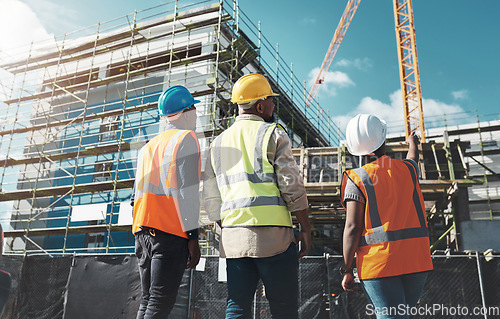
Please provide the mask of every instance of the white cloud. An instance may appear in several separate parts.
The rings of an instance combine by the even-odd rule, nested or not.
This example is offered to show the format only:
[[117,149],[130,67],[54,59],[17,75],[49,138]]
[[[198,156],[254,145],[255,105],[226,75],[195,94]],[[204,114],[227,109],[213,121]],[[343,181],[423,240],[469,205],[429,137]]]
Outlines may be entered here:
[[312,25],[316,24],[316,21],[318,21],[314,18],[308,17],[304,17],[301,21],[302,24],[308,25]]
[[[349,77],[346,73],[338,71],[327,71],[324,75],[324,80],[321,84],[319,90],[327,93],[332,96],[336,94],[336,90],[339,88],[343,88],[353,86],[355,86],[355,84]],[[308,75],[308,86],[311,88],[319,73],[320,68],[318,67],[311,70]]]
[[32,41],[53,40],[53,35],[48,33],[33,10],[29,6],[18,0],[2,0],[2,9],[0,12],[0,49],[3,59],[7,59],[8,56],[12,56],[12,53],[9,53],[12,49],[30,45]]
[[336,68],[337,67],[354,67],[358,69],[363,71],[368,69],[372,67],[372,60],[366,57],[364,58],[356,58],[353,60],[346,59],[342,59],[335,63]]
[[462,107],[456,104],[447,104],[436,100],[424,98],[422,102],[424,110],[424,119],[427,127],[440,127],[445,125],[443,119],[447,116],[457,113],[461,113],[466,111]]
[[67,5],[65,1],[51,0],[23,0],[36,13],[39,18],[49,30],[57,30],[58,34],[56,36],[62,35],[63,32],[76,30],[81,28],[82,26],[78,24],[79,19],[74,19],[82,14],[76,10]]
[[[369,97],[362,98],[358,106],[353,110],[344,115],[332,117],[333,121],[338,124],[341,130],[344,131],[349,120],[359,113],[374,114],[387,122],[389,133],[395,133],[404,131],[403,120],[403,106],[401,90],[398,90],[389,95],[389,103],[385,103],[379,100]],[[443,115],[464,112],[461,106],[454,104],[448,104],[432,99],[423,98],[422,102],[424,111],[424,120],[427,127],[443,126]]]
[[[37,15],[28,5],[18,0],[1,0],[0,23],[0,64],[7,63],[16,60],[22,59],[31,48],[32,54],[36,54],[41,49],[45,46],[53,46],[55,41],[53,35],[46,31]],[[3,100],[11,96],[11,92],[4,83],[12,83],[12,74],[0,68],[0,100]],[[33,41],[34,45],[30,46]]]
[[452,95],[455,100],[462,100],[467,98],[468,96],[468,91],[464,89],[464,90],[455,91],[451,92]]
[[335,66],[342,67],[347,67],[351,65],[352,65],[352,61],[347,59],[342,59],[335,63]]

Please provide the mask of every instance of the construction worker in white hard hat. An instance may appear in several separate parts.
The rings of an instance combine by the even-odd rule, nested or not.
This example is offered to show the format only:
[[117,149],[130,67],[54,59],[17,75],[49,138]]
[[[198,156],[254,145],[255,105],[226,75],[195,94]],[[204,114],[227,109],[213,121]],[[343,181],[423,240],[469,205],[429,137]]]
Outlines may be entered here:
[[[231,101],[238,104],[239,115],[233,125],[216,138],[211,145],[204,176],[204,206],[211,220],[218,221],[222,227],[221,236],[221,256],[226,257],[227,273],[228,303],[225,318],[251,318],[252,303],[259,278],[263,282],[273,318],[298,318],[298,259],[307,254],[311,244],[310,226],[307,213],[308,203],[304,184],[291,150],[291,142],[287,134],[281,126],[273,122],[274,101],[272,97],[279,96],[274,93],[265,77],[259,74],[249,74],[240,78],[233,87]],[[295,239],[291,215],[295,215],[302,228]],[[296,243],[301,242],[301,250],[297,252]]]
[[[427,272],[433,269],[424,203],[418,180],[418,137],[413,134],[406,140],[410,147],[405,160],[390,159],[385,154],[386,123],[373,115],[359,114],[348,122],[346,136],[347,148],[352,155],[368,156],[368,163],[361,167],[344,172],[341,188],[341,202],[346,211],[346,221],[343,238],[343,264],[340,268],[343,290],[352,291],[354,282],[353,263],[355,252],[357,273],[367,297],[375,310],[392,309],[410,309],[405,306],[414,307],[422,294]],[[397,318],[381,312],[376,312],[377,318]],[[398,313],[398,318],[408,318],[408,313]]]
[[194,104],[198,103],[184,86],[177,85],[168,88],[159,96],[158,109],[160,116],[165,117],[168,123],[165,130],[148,142],[139,152],[132,203],[133,207],[133,223],[132,230],[135,237],[135,253],[138,259],[142,296],[137,318],[167,318],[175,303],[177,294],[185,269],[192,269],[198,264],[200,257],[200,250],[198,242],[198,225],[200,204],[199,199],[199,189],[201,161],[198,140],[195,133],[197,115]]

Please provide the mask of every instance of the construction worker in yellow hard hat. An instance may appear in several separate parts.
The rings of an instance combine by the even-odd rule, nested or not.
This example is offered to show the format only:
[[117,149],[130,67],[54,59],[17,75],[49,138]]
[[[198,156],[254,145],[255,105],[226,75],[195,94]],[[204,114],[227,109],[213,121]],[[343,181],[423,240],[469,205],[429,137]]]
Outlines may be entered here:
[[[227,271],[228,303],[225,318],[250,318],[253,298],[259,277],[264,284],[273,318],[298,318],[298,259],[308,253],[311,243],[310,226],[307,214],[308,203],[303,181],[291,150],[291,141],[282,127],[273,122],[274,101],[273,97],[277,96],[264,76],[257,74],[249,74],[240,78],[235,84],[233,88],[231,101],[238,104],[240,114],[233,125],[216,138],[211,144],[204,177],[204,206],[211,220],[218,221],[222,227],[221,240],[221,256],[226,257]],[[295,215],[302,227],[296,239],[292,228],[291,213]],[[296,242],[302,242],[301,249],[297,253]]]
[[[250,110],[253,106],[261,106],[254,111],[260,112],[262,118],[267,122],[274,122],[275,118],[274,116],[274,103],[272,97],[280,95],[273,93],[273,92],[266,78],[260,74],[247,74],[249,75],[242,76],[235,84],[233,88],[231,102],[237,103],[240,110]],[[270,106],[271,102],[273,105],[272,107],[263,108],[262,106],[266,104]],[[261,102],[260,105],[256,102]]]
[[[343,239],[343,265],[340,269],[344,291],[353,291],[353,259],[356,252],[356,268],[363,288],[374,309],[402,309],[412,309],[422,294],[428,271],[433,270],[424,203],[418,180],[418,138],[414,134],[408,138],[409,150],[405,160],[390,159],[385,154],[386,123],[373,115],[359,114],[348,123],[346,134],[347,148],[351,154],[368,157],[368,163],[361,167],[344,172],[341,188],[341,200],[347,214]],[[408,318],[408,313],[399,313],[398,318]],[[377,318],[386,318],[383,313],[376,313]]]

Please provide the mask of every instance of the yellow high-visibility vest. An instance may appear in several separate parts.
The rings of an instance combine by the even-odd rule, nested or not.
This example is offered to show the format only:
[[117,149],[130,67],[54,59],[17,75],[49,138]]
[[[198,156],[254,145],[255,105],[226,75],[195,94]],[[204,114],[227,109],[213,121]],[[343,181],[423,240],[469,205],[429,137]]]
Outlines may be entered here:
[[276,128],[278,124],[246,119],[238,119],[233,125],[214,140],[211,150],[211,159],[222,201],[221,212],[222,227],[282,226],[292,227],[291,215],[277,185],[277,178],[273,167],[267,157],[267,150],[272,133]]

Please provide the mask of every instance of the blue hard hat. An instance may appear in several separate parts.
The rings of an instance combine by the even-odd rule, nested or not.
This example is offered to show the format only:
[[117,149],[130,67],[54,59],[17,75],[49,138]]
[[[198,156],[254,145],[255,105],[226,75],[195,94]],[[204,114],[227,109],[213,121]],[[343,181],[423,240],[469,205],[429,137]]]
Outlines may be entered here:
[[170,87],[161,94],[158,100],[158,110],[160,115],[165,116],[175,114],[184,110],[190,107],[196,103],[200,102],[199,100],[195,100],[188,90],[183,86],[179,85],[175,85]]

